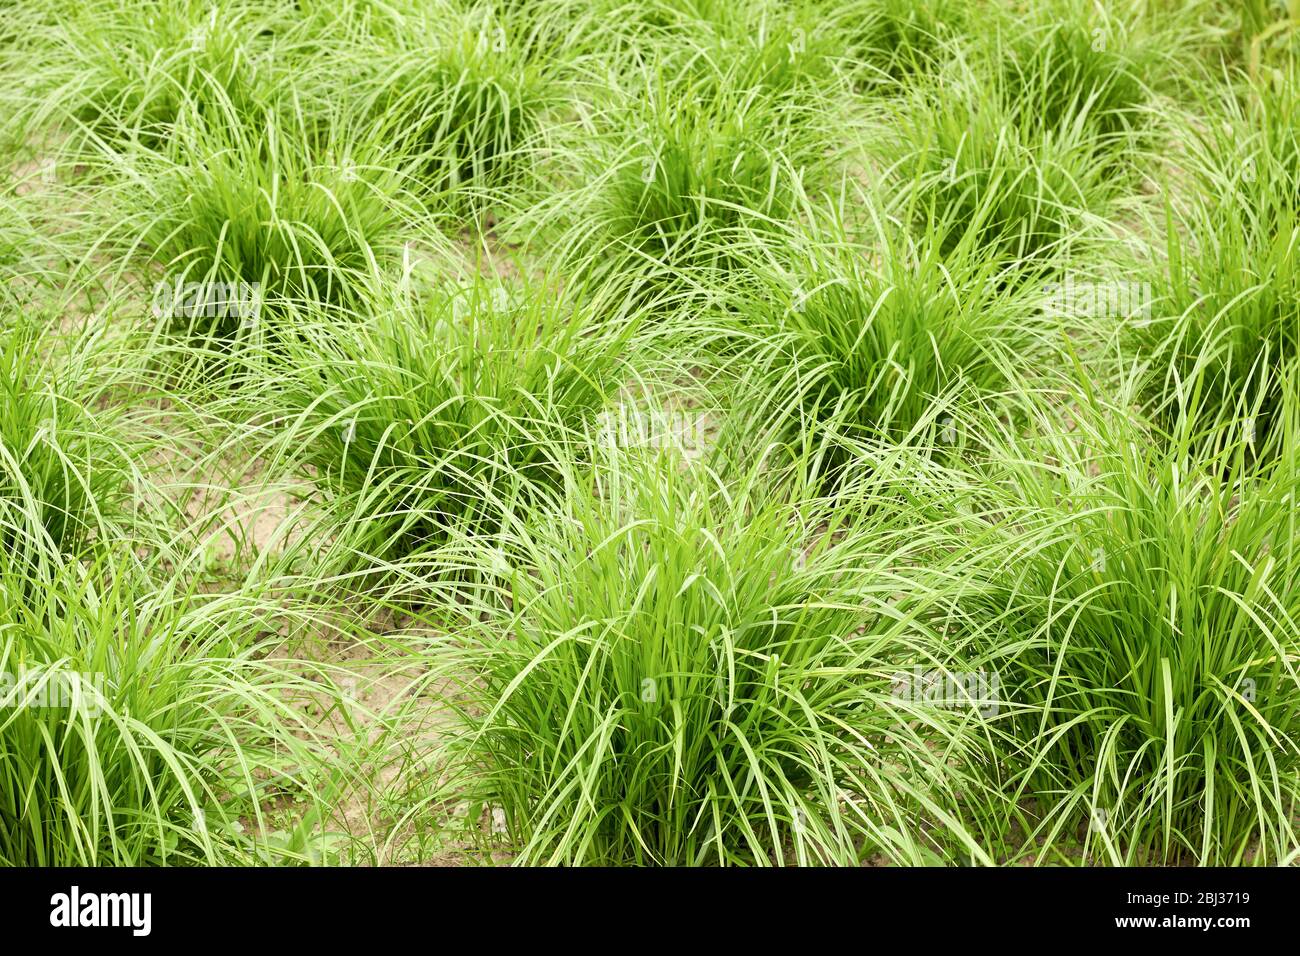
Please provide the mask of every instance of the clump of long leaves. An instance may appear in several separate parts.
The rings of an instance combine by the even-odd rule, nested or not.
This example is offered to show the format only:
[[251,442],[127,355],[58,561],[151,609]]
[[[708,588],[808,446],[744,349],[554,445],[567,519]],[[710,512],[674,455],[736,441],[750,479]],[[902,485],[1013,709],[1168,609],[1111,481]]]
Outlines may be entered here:
[[[1001,667],[1003,691],[1017,704],[1016,720],[1007,726],[1006,762],[1019,771],[1018,796],[1040,807],[1034,833],[1050,847],[1076,839],[1102,862],[1234,864],[1283,860],[1297,848],[1294,826],[1300,745],[1297,621],[1300,617],[1300,566],[1293,503],[1297,488],[1294,404],[1275,468],[1257,472],[1241,439],[1208,455],[1186,426],[1168,446],[1153,444],[1126,412],[1076,389],[1033,411],[1031,438],[1002,427],[990,465],[985,519],[994,525],[989,593],[968,608]],[[1067,406],[1075,428],[1061,429],[1058,420]]]
[[[976,717],[973,706],[948,712],[898,700],[893,691],[898,668],[936,659],[939,637],[925,617],[932,588],[912,564],[912,547],[923,547],[905,513],[889,508],[890,481],[880,480],[837,504],[808,497],[792,500],[760,480],[757,471],[735,484],[700,466],[685,470],[672,456],[609,453],[594,472],[572,471],[560,510],[539,512],[491,544],[462,538],[452,546],[453,559],[477,570],[481,584],[462,592],[447,640],[439,644],[465,727],[451,749],[458,782],[474,805],[499,808],[522,863],[641,864],[855,863],[877,856],[911,864],[951,857],[986,858],[954,813],[969,750],[953,728]],[[877,472],[899,478],[904,464],[885,455]]]

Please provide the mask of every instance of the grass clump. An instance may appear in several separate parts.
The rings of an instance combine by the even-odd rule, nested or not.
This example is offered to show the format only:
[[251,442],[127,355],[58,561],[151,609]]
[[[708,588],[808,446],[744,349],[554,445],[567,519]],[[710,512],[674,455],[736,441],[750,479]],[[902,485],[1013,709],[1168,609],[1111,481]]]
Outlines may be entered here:
[[[273,310],[304,303],[346,307],[356,303],[358,289],[368,278],[396,261],[400,245],[400,178],[386,153],[372,141],[339,137],[314,150],[305,142],[302,127],[282,127],[274,114],[264,116],[265,126],[189,127],[164,157],[140,163],[140,172],[116,188],[128,215],[117,231],[128,248],[145,253],[166,282],[225,283],[258,289],[262,306]],[[228,338],[246,316],[221,314],[216,323],[195,325],[194,332]]]
[[961,744],[949,734],[946,712],[908,714],[890,705],[892,664],[930,654],[933,635],[921,621],[926,589],[907,576],[902,517],[785,498],[749,480],[728,486],[709,470],[683,470],[672,457],[615,455],[593,475],[573,473],[561,513],[541,513],[508,536],[505,548],[456,547],[494,586],[464,607],[445,649],[448,673],[473,675],[461,685],[465,731],[453,749],[470,802],[500,808],[521,863],[654,865],[859,863],[873,855],[915,863],[978,850],[950,813],[961,772]]
[[95,397],[82,387],[91,368],[87,354],[71,356],[51,381],[52,359],[42,354],[42,338],[29,321],[17,318],[0,329],[0,506],[5,510],[0,526],[0,548],[11,554],[82,554],[105,523],[122,519],[121,506],[133,476],[129,459],[103,416],[96,415],[90,404]]
[[[1019,381],[1015,368],[1026,368],[1042,350],[1050,325],[1022,289],[1007,283],[1004,266],[968,241],[945,256],[940,242],[917,240],[895,227],[881,224],[873,242],[862,245],[825,239],[785,254],[769,249],[764,282],[752,295],[746,326],[764,328],[774,374],[791,374],[785,365],[793,362],[804,397],[800,429],[816,423],[849,439],[919,440],[916,429],[939,427],[939,408],[963,394],[988,396]],[[772,394],[785,391],[769,385]]]
[[665,93],[649,112],[613,170],[605,189],[605,222],[609,241],[637,255],[672,262],[719,255],[719,246],[745,222],[787,219],[795,209],[798,173],[772,135],[772,113],[753,95],[733,103],[716,102],[711,108],[700,108],[688,98]]
[[485,18],[478,26],[455,31],[443,25],[444,36],[432,45],[401,49],[385,57],[362,107],[373,119],[380,140],[391,145],[402,158],[409,175],[430,194],[432,203],[457,215],[487,209],[495,192],[505,187],[526,168],[529,144],[551,95],[541,71],[525,56],[518,39],[500,22]]
[[822,15],[834,19],[837,34],[846,37],[846,44],[864,83],[870,85],[899,83],[914,75],[936,69],[942,62],[946,44],[967,30],[968,7],[959,0],[939,0],[933,3],[918,4],[900,0],[856,0],[850,3],[822,3]]
[[[126,559],[65,564],[51,552],[37,590],[24,564],[14,562],[7,551],[0,559],[0,858],[6,866],[111,866],[279,864],[319,862],[347,843],[345,834],[328,835],[321,825],[329,813],[326,794],[345,774],[329,766],[342,755],[326,751],[293,700],[328,694],[329,689],[263,657],[267,649],[252,638],[260,612],[246,605],[219,610],[152,586]],[[303,801],[306,811],[289,831],[276,830],[269,808],[280,799]]]
[[1124,865],[1166,863],[1237,866],[1254,855],[1259,862],[1277,862],[1295,850],[1299,681],[1295,670],[1298,579],[1294,540],[1294,440],[1286,444],[1287,465],[1263,476],[1250,473],[1241,443],[1209,459],[1191,442],[1164,449],[1149,444],[1120,408],[1103,407],[1080,393],[1072,409],[1078,428],[1068,435],[1052,427],[1060,411],[1046,406],[1037,413],[1038,439],[1019,438],[1006,428],[990,471],[988,519],[996,522],[988,603],[975,615],[1000,662],[1003,688],[1024,708],[1009,729],[1005,760],[1020,773],[1017,792],[1042,807],[1035,832],[1050,849],[1076,838],[1100,861]]
[[274,102],[276,85],[270,54],[275,50],[276,21],[257,5],[239,2],[196,2],[192,0],[154,0],[124,11],[118,3],[98,1],[59,11],[51,27],[52,41],[46,53],[49,65],[38,76],[50,88],[37,90],[35,126],[61,117],[40,115],[51,106],[63,112],[93,137],[114,145],[133,141],[155,149],[164,146],[185,114],[196,113],[211,122],[223,122],[232,115],[255,123]]
[[1008,109],[1022,117],[1021,122],[1051,130],[1064,130],[1079,126],[1096,135],[1103,146],[1114,143],[1118,135],[1140,125],[1153,94],[1152,86],[1161,84],[1165,49],[1175,41],[1165,36],[1154,39],[1143,36],[1141,27],[1089,6],[1070,1],[1036,6],[1030,17],[1007,24],[995,44],[994,57],[1001,61],[1001,82]]
[[424,296],[404,290],[367,302],[365,323],[322,315],[296,326],[297,336],[272,360],[279,385],[275,401],[289,423],[284,439],[291,459],[309,466],[322,490],[336,499],[343,513],[363,517],[376,553],[406,552],[439,537],[451,525],[488,528],[553,483],[571,444],[619,386],[625,344],[634,324],[626,320],[598,320],[578,297],[560,296],[546,286],[474,278],[462,284],[445,284]]
[[1054,261],[1066,257],[1086,225],[1089,213],[1103,209],[1109,192],[1092,157],[1089,139],[1077,130],[1046,130],[1022,125],[1013,113],[1000,105],[975,71],[956,77],[954,87],[940,80],[925,88],[897,119],[900,128],[889,173],[901,178],[900,196],[906,215],[919,221],[923,230],[939,232],[939,242],[946,253],[966,241],[993,251],[1006,262],[1034,272],[1049,269]]
[[1296,122],[1297,88],[1294,76],[1284,86],[1253,86],[1229,106],[1224,123],[1190,134],[1191,162],[1195,192],[1188,207],[1167,209],[1162,262],[1151,274],[1153,319],[1131,329],[1134,348],[1151,361],[1146,400],[1170,422],[1185,413],[1207,429],[1224,420],[1249,418],[1262,444],[1275,426],[1300,343],[1300,130]]

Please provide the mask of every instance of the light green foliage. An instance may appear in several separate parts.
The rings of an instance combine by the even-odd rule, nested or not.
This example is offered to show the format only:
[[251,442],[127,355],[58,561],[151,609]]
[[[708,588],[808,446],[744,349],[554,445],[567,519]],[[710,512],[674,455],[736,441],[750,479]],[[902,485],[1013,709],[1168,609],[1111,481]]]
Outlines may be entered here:
[[503,863],[554,865],[1269,865],[1300,858],[1300,578],[1294,513],[1300,462],[1300,100],[1293,12],[1280,3],[904,0],[0,0],[0,581],[0,865]]

